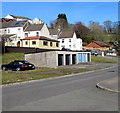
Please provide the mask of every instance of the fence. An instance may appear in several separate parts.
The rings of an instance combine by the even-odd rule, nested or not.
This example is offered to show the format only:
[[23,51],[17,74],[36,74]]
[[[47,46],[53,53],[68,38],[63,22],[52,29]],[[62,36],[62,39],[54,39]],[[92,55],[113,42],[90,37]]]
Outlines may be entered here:
[[44,52],[49,51],[53,51],[55,50],[48,49],[44,49],[36,48],[22,47],[16,47],[6,46],[5,49],[5,53],[17,52],[18,53],[31,53]]

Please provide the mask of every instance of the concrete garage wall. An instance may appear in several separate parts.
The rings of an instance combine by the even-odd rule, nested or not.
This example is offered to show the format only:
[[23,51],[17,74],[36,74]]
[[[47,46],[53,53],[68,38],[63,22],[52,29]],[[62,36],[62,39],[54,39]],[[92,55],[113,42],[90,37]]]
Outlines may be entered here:
[[56,68],[57,63],[56,60],[57,62],[56,57],[55,51],[50,51],[52,52],[46,52],[31,54],[26,54],[25,56],[25,60],[30,61],[28,62],[32,63],[37,67],[45,67]]

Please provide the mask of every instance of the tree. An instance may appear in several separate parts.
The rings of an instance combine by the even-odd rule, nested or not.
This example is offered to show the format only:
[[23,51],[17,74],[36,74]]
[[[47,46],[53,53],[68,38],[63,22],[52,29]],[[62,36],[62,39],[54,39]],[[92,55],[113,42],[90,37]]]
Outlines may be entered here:
[[68,23],[66,14],[58,14],[57,19],[51,22],[50,24],[50,28],[59,29],[60,28],[62,30],[66,30],[67,28],[67,30],[71,29],[70,24]]
[[67,21],[67,19],[66,14],[58,14],[58,18],[56,19],[63,19]]
[[112,33],[112,21],[108,20],[103,22],[105,27],[106,32],[108,33]]
[[81,22],[77,22],[74,26],[74,28],[73,28],[77,35],[77,37],[80,37],[83,41],[84,42],[90,42],[91,40],[89,36],[90,35],[90,31],[88,27],[87,27]]
[[100,26],[98,22],[90,21],[89,24],[89,28],[91,32],[91,34],[94,39],[94,40],[103,41],[104,41],[105,35],[103,27],[101,25]]

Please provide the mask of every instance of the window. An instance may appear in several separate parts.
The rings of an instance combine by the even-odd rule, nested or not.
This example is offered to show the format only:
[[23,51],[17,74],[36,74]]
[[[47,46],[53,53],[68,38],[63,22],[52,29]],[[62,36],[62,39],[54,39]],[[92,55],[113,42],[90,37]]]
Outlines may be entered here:
[[25,45],[28,45],[28,42],[26,40]]
[[36,43],[36,41],[32,41],[32,45],[35,45]]
[[46,45],[47,47],[48,43],[47,41],[43,41],[43,45]]
[[28,33],[25,33],[25,37],[28,37]]
[[68,46],[71,48],[71,45]]
[[22,28],[18,28],[19,32],[21,29]]
[[8,33],[10,33],[10,29],[8,29]]
[[71,42],[71,39],[69,39],[69,42]]
[[62,43],[64,43],[64,39],[62,39]]
[[39,36],[39,32],[36,32],[36,36]]
[[59,47],[59,43],[57,41],[56,46],[57,47]]
[[52,42],[50,42],[50,46],[52,46]]

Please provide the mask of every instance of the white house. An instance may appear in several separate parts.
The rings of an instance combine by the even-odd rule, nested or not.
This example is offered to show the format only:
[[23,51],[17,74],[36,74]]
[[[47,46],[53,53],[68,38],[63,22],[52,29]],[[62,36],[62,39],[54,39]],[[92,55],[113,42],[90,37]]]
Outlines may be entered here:
[[61,32],[58,38],[58,41],[60,41],[60,49],[65,48],[65,49],[76,50],[82,50],[82,39],[78,38],[77,37],[75,32],[73,31],[61,31]]
[[33,24],[43,24],[44,23],[41,19],[37,18],[36,17],[33,21]]
[[38,36],[44,36],[50,38],[50,34],[46,24],[31,24],[25,29],[24,33],[24,37]]
[[15,46],[19,45],[20,41],[20,39],[23,39],[24,38],[24,34],[23,34],[25,29],[29,24],[29,22],[27,21],[15,21],[11,22],[3,22],[2,24],[2,28],[0,30],[0,34],[3,35],[11,35],[15,34],[16,35],[13,41],[12,39],[11,41],[12,45],[11,43],[10,46]]
[[11,19],[18,21],[23,21],[27,20],[28,22],[32,23],[32,19],[25,17],[12,15],[9,14],[4,18]]

